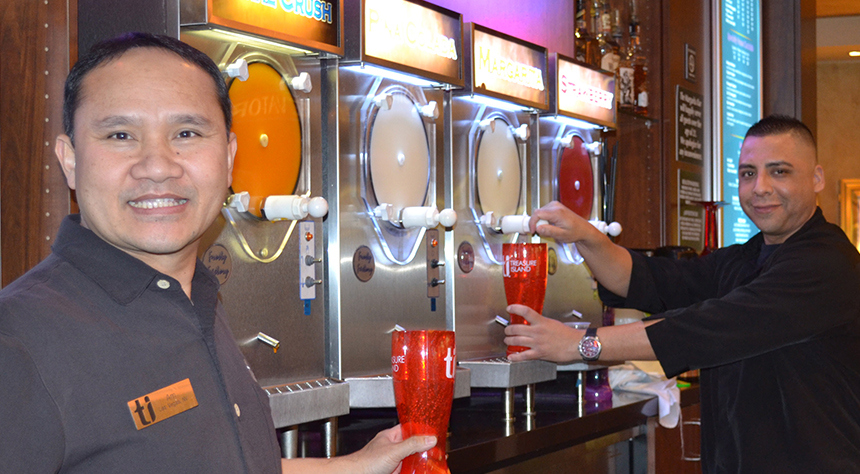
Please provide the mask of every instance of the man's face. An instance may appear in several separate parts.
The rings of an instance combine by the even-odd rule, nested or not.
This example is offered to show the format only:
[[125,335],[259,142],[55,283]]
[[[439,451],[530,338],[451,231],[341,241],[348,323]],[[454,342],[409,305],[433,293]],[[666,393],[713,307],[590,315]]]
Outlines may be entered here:
[[79,106],[75,114],[75,146],[64,135],[58,138],[56,150],[70,187],[76,191],[83,224],[107,242],[157,268],[165,256],[196,254],[198,240],[217,215],[230,185],[233,160],[236,147],[235,136],[228,133],[212,79],[203,70],[172,53],[154,48],[136,48],[92,70],[83,80]]
[[739,197],[741,205],[746,214],[762,232],[766,244],[782,243],[802,226],[813,214],[816,208],[816,194],[824,189],[824,176],[822,168],[815,163],[815,151],[813,146],[797,138],[791,133],[761,137],[749,137],[744,141],[739,158]]

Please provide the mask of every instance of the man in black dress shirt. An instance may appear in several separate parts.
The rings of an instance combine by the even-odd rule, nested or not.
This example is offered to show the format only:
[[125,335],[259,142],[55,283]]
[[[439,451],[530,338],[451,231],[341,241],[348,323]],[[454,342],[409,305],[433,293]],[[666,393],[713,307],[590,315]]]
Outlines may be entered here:
[[[539,358],[553,361],[657,359],[670,377],[691,369],[701,369],[702,435],[702,465],[704,472],[860,472],[860,254],[838,227],[825,221],[815,197],[824,187],[824,174],[817,161],[814,139],[807,126],[792,118],[772,115],[749,128],[739,158],[739,201],[745,212],[761,232],[742,245],[732,245],[698,259],[681,261],[646,257],[618,246],[580,217],[554,202],[535,212],[530,226],[543,236],[575,243],[600,285],[601,298],[610,306],[631,307],[653,314],[643,322],[585,332],[574,330],[521,306],[509,306],[509,312],[524,316],[532,325],[512,325],[506,328],[506,344],[531,347],[529,351],[510,356],[514,360]],[[550,224],[537,225],[537,219],[546,219]]]
[[65,85],[64,132],[57,140],[55,150],[70,187],[76,191],[81,214],[64,219],[50,257],[0,292],[0,472],[124,472],[239,472],[392,473],[404,456],[433,447],[434,437],[402,438],[399,426],[382,432],[361,451],[340,458],[281,460],[267,399],[245,364],[226,323],[215,278],[197,259],[200,238],[219,213],[230,183],[237,138],[230,130],[230,100],[219,69],[207,56],[173,38],[133,34],[100,44],[74,66]]

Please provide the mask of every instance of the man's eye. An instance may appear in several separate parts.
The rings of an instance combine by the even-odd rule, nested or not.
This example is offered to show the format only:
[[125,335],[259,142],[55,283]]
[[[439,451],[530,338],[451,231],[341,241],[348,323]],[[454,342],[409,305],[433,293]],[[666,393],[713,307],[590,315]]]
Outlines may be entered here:
[[179,131],[178,137],[181,138],[189,138],[199,136],[199,134],[193,131],[188,130],[184,130],[180,132]]
[[112,134],[107,138],[111,138],[119,140],[127,140],[131,138],[130,134],[129,134],[125,132],[117,132]]

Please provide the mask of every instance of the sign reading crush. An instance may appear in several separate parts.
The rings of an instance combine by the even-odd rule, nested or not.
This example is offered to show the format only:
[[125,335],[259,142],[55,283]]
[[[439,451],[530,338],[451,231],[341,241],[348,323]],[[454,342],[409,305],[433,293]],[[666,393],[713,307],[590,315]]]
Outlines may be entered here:
[[453,331],[433,330],[415,331],[394,331],[392,335],[392,373],[396,407],[404,438],[416,435],[435,435],[438,443],[428,451],[414,454],[404,459],[401,474],[447,474],[446,436],[452,406],[456,364],[455,336]]

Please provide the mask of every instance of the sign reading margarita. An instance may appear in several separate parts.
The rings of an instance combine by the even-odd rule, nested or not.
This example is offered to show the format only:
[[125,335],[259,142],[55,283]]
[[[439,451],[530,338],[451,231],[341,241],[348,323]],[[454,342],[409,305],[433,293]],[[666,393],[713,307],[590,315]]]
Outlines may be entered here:
[[342,52],[339,34],[340,7],[338,1],[312,0],[211,0],[211,22],[240,30],[256,32],[267,36],[284,39],[292,43],[333,52]]
[[520,104],[545,110],[548,106],[547,79],[547,53],[545,48],[512,38],[473,24],[472,40],[473,92],[486,94],[507,100],[512,100]]
[[460,15],[440,8],[433,8],[401,0],[366,0],[364,8],[364,55],[442,76],[449,82],[458,84],[461,80],[460,68],[461,34],[462,25]]
[[615,127],[615,76],[611,74],[595,70],[576,64],[560,55],[556,55],[557,86],[556,91],[559,114],[581,119],[609,127]]

